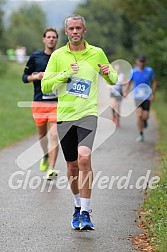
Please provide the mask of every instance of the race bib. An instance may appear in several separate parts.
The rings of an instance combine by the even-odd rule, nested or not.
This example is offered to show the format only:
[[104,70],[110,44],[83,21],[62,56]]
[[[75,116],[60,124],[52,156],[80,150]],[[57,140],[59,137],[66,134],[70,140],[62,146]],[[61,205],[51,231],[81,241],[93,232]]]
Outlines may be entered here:
[[134,93],[135,98],[141,100],[145,100],[149,98],[151,94],[151,92],[152,92],[150,87],[146,84],[141,84],[139,85],[135,88]]
[[55,93],[43,94],[42,99],[46,100],[47,98],[47,100],[52,99],[50,100],[57,98],[58,96],[58,91],[56,90],[53,92]]
[[136,96],[140,98],[145,98],[146,94],[146,90],[143,88],[141,88],[137,90],[137,92]]
[[66,93],[70,94],[84,98],[88,98],[90,92],[91,84],[92,82],[88,80],[80,78],[74,77],[70,78],[69,77],[67,84]]

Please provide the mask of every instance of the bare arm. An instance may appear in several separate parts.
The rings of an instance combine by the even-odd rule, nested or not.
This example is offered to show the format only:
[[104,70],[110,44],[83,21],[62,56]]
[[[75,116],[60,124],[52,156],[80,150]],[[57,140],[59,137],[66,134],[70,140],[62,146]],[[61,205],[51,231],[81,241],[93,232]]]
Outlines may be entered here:
[[157,88],[157,80],[154,78],[152,82],[152,93],[150,99],[150,100],[152,103],[155,99],[155,95]]

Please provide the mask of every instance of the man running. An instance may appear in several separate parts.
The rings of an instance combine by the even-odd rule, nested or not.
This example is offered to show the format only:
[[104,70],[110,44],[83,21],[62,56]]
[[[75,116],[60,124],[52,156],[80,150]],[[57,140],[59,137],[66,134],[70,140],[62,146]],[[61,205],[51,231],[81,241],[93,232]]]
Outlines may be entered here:
[[155,93],[157,88],[157,83],[153,69],[150,67],[145,65],[146,61],[146,57],[142,55],[137,58],[136,63],[137,66],[133,69],[132,76],[130,82],[129,81],[126,87],[125,97],[128,94],[131,82],[134,82],[134,95],[135,101],[137,108],[137,123],[138,127],[139,135],[136,140],[138,142],[144,141],[144,128],[147,128],[148,124],[147,121],[149,117],[150,103],[154,101],[155,97]]
[[65,19],[65,33],[67,36],[69,41],[66,46],[60,48],[53,53],[48,63],[42,82],[42,89],[43,93],[49,93],[58,88],[58,133],[67,165],[67,174],[73,195],[74,199],[75,209],[71,224],[74,229],[89,230],[94,229],[94,226],[90,219],[89,210],[93,174],[91,164],[91,151],[97,127],[97,106],[98,74],[101,74],[109,84],[114,84],[117,80],[117,74],[109,63],[107,58],[102,49],[88,44],[88,42],[84,40],[84,35],[86,32],[86,26],[84,18],[81,16],[75,14]]
[[[57,116],[56,117],[57,103],[57,97],[53,93],[47,94],[49,95],[44,95],[41,90],[41,80],[46,67],[48,62],[51,55],[55,49],[57,42],[58,38],[58,34],[56,30],[52,28],[47,28],[43,35],[44,51],[37,51],[32,54],[29,59],[25,68],[22,78],[24,83],[33,82],[34,88],[34,101],[32,104],[32,109],[33,117],[35,121],[37,127],[38,135],[40,142],[44,155],[40,163],[40,169],[42,173],[48,170],[46,176],[47,180],[52,178],[58,174],[56,170],[54,170],[55,164],[57,158],[58,152],[58,141],[56,120]],[[48,124],[49,126],[50,146],[48,146],[48,139],[47,135],[48,131]]]

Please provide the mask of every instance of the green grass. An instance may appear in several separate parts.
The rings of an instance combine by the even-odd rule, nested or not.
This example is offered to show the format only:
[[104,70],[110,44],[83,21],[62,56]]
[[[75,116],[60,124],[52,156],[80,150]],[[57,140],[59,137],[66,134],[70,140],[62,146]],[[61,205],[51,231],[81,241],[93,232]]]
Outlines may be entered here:
[[161,161],[159,174],[161,178],[158,188],[154,190],[149,193],[149,197],[146,199],[143,207],[146,212],[146,220],[147,226],[148,236],[153,237],[153,241],[152,244],[154,248],[155,248],[157,252],[167,252],[167,109],[166,111],[167,106],[167,102],[165,102],[161,93],[158,93],[157,95],[155,104],[153,106],[159,123],[159,127],[160,139],[157,147],[161,154]]
[[31,113],[31,108],[19,108],[16,104],[20,101],[31,101],[33,94],[33,88],[32,84],[26,84],[28,85],[23,84],[21,79],[24,67],[24,65],[19,65],[14,62],[8,62],[1,60],[0,73],[1,78],[0,91],[0,140],[1,138],[0,145],[0,149],[10,145],[27,137],[35,133],[36,131],[33,119]]

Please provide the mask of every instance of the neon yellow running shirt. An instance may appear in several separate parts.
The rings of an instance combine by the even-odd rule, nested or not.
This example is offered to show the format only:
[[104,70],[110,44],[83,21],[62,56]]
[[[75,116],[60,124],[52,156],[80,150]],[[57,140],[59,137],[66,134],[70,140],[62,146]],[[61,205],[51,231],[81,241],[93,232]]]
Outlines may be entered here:
[[[60,48],[54,52],[52,54],[47,65],[44,76],[42,80],[42,92],[46,94],[50,93],[58,88],[58,100],[57,121],[68,121],[77,120],[83,118],[83,117],[92,115],[97,116],[98,112],[97,111],[98,80],[99,70],[98,64],[107,64],[110,69],[110,75],[102,75],[111,86],[117,82],[117,74],[109,63],[107,58],[102,49],[94,46],[90,45],[85,41],[85,46],[87,47],[83,51],[75,52],[70,51],[69,44],[68,42],[66,46]],[[70,64],[74,63],[77,62],[79,67],[79,70],[76,75],[71,68]]]

